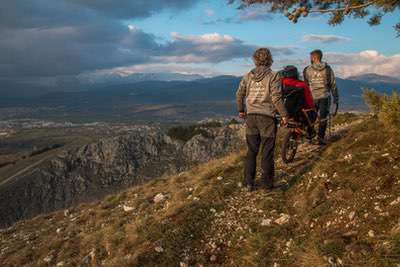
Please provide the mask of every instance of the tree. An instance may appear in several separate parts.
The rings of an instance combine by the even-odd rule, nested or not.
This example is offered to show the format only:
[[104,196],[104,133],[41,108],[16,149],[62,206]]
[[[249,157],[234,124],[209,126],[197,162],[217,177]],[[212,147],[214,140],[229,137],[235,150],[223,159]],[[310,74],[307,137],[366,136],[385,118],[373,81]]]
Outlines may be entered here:
[[[368,23],[372,26],[380,24],[382,17],[386,14],[400,8],[400,0],[291,0],[287,1],[275,0],[238,0],[240,4],[239,8],[246,8],[246,7],[258,4],[268,4],[271,12],[283,13],[291,22],[296,23],[302,17],[306,17],[311,13],[329,13],[330,17],[328,23],[332,25],[336,25],[342,23],[346,16],[352,16],[358,18],[368,18]],[[398,36],[400,36],[400,22],[394,26]],[[236,0],[229,0],[230,4],[237,2]]]

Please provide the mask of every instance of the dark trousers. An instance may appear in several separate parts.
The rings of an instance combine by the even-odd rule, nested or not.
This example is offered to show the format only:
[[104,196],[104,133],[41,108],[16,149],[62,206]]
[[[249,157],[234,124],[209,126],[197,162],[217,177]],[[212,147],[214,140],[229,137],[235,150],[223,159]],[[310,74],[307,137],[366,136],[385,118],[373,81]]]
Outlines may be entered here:
[[247,129],[246,132],[246,140],[248,148],[246,157],[244,173],[246,185],[254,186],[254,182],[256,174],[256,167],[257,155],[261,149],[261,158],[262,180],[263,186],[271,187],[273,185],[275,169],[274,166],[274,154],[277,128],[275,120],[269,117],[261,115],[250,115],[246,122]]
[[319,123],[318,138],[323,139],[325,138],[326,131],[328,123],[328,118],[330,111],[330,106],[331,102],[330,97],[326,97],[328,98],[324,98],[315,100],[316,109],[319,115],[320,121]]

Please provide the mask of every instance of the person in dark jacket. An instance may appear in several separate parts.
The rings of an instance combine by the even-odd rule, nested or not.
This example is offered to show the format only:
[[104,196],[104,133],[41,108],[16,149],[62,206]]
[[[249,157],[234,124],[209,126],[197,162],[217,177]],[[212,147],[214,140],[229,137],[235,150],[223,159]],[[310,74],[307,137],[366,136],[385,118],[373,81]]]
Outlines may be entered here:
[[326,62],[322,62],[323,55],[321,50],[313,50],[310,54],[311,65],[304,69],[304,79],[309,85],[315,101],[317,111],[319,112],[320,120],[319,128],[318,133],[318,143],[321,145],[325,145],[325,135],[327,127],[327,123],[330,110],[331,101],[331,97],[333,97],[333,103],[338,106],[339,97],[338,90],[334,73],[332,69]]
[[259,48],[253,55],[253,60],[256,67],[243,77],[236,94],[237,106],[240,117],[246,119],[246,138],[248,150],[245,162],[245,168],[244,173],[245,179],[245,183],[249,191],[253,191],[255,186],[256,164],[256,160],[260,147],[262,156],[261,162],[262,174],[262,183],[264,188],[269,189],[273,189],[274,173],[274,155],[277,126],[275,115],[278,113],[281,115],[283,123],[287,124],[288,118],[288,114],[283,102],[281,86],[281,79],[279,73],[272,71],[271,68],[273,61],[271,53],[268,48]]
[[284,68],[281,72],[282,80],[282,88],[285,99],[285,104],[288,111],[290,117],[300,122],[304,123],[307,133],[307,137],[310,141],[316,135],[313,124],[315,122],[317,115],[315,109],[315,105],[313,97],[310,89],[307,83],[299,79],[299,74],[298,70],[295,66],[289,65]]

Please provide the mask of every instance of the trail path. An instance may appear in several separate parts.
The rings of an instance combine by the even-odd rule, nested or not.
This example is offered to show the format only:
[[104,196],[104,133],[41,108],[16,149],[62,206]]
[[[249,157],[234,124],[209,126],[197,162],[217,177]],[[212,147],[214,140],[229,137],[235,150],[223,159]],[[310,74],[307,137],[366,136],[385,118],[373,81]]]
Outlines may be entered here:
[[51,154],[37,161],[22,169],[17,172],[11,176],[5,179],[0,182],[0,187],[12,181],[23,174],[26,173],[39,165],[49,159],[55,155]]
[[[202,251],[208,255],[213,255],[216,259],[225,254],[225,260],[231,261],[232,266],[236,266],[234,257],[238,254],[237,251],[243,251],[247,241],[245,237],[252,234],[251,229],[253,224],[264,226],[276,225],[281,223],[285,224],[288,218],[294,219],[285,202],[285,192],[290,186],[296,182],[296,178],[300,177],[307,172],[312,165],[321,158],[323,151],[319,146],[307,144],[302,144],[299,148],[294,163],[288,164],[284,164],[280,158],[280,154],[276,166],[277,180],[274,185],[278,188],[271,192],[267,192],[263,190],[258,190],[250,193],[243,189],[226,200],[225,209],[216,213],[211,225],[209,233],[203,241],[204,246]],[[335,126],[332,130],[331,139],[340,139],[351,127],[362,122],[361,119],[351,123]],[[286,257],[281,257],[275,261],[281,264],[276,266],[285,266]],[[261,170],[257,170],[258,177]]]

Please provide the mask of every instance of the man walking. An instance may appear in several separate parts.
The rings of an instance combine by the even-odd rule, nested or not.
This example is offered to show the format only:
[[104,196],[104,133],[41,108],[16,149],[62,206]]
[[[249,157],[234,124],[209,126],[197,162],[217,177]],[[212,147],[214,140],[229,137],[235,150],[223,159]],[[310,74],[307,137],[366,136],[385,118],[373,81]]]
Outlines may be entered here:
[[266,48],[259,48],[253,55],[253,60],[256,67],[243,77],[236,94],[237,106],[239,112],[239,116],[246,119],[246,138],[248,150],[245,162],[245,168],[244,173],[246,186],[249,191],[253,191],[255,186],[256,164],[257,155],[261,146],[261,153],[262,183],[263,187],[269,190],[273,188],[274,174],[274,155],[277,125],[275,116],[278,111],[281,116],[283,123],[287,125],[288,117],[287,112],[283,101],[281,87],[281,79],[279,74],[271,70],[271,66],[273,62],[271,52]]
[[323,54],[321,50],[313,50],[310,54],[311,65],[304,69],[304,79],[309,85],[311,89],[312,93],[320,119],[318,134],[318,145],[325,145],[325,135],[327,127],[328,121],[328,117],[330,112],[331,98],[332,95],[333,99],[333,103],[338,106],[339,96],[335,76],[333,71],[327,63],[322,61]]

